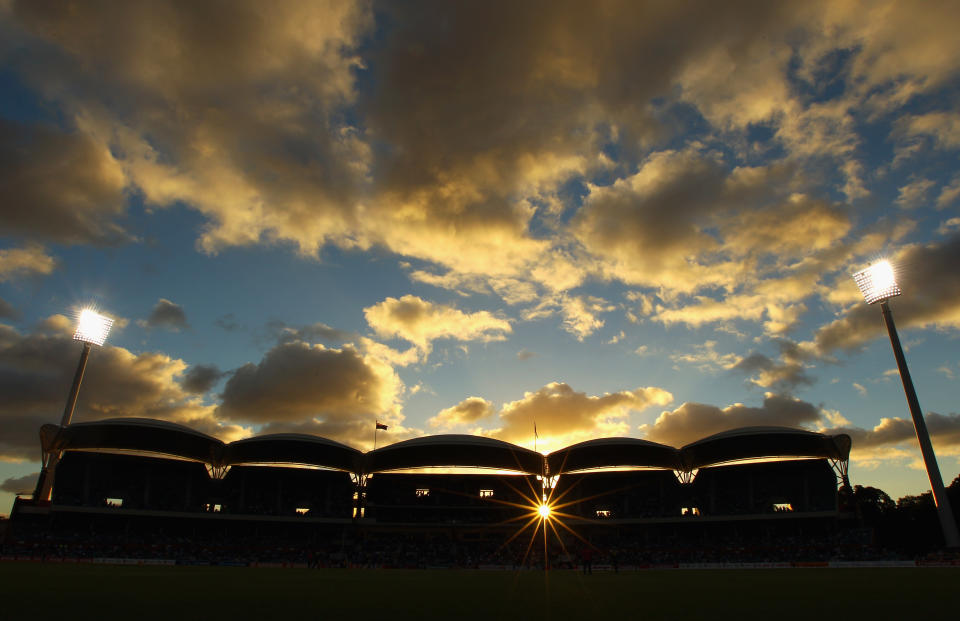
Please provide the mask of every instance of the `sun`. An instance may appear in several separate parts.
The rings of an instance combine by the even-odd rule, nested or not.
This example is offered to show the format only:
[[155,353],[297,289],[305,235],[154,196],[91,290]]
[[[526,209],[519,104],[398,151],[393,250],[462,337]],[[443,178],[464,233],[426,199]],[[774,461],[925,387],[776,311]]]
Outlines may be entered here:
[[539,516],[543,519],[549,519],[551,515],[551,509],[549,505],[544,503],[539,505],[538,510]]

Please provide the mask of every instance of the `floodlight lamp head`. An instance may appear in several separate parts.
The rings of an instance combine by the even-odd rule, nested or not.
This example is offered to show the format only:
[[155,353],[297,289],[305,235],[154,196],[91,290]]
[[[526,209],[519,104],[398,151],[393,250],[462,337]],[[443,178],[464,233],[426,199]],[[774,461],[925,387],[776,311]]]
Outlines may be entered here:
[[98,313],[92,309],[86,308],[79,313],[77,325],[77,329],[73,339],[100,346],[105,342],[114,321],[114,320]]
[[869,267],[852,275],[865,300],[869,304],[885,301],[890,298],[901,295],[901,291],[896,281],[894,270],[890,262],[886,260],[882,260]]

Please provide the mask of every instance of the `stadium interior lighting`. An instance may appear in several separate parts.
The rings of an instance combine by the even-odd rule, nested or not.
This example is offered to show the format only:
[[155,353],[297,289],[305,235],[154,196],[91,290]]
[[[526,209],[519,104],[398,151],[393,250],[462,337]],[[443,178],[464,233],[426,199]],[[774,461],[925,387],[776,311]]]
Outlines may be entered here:
[[551,514],[551,507],[547,504],[541,504],[538,508],[538,513],[542,519],[549,519]]
[[853,275],[853,277],[867,304],[873,304],[877,302],[881,302],[901,294],[901,291],[896,281],[893,265],[887,260],[882,260]]
[[882,315],[892,346],[926,469],[946,546],[950,548],[960,548],[960,536],[944,486],[934,451],[903,351],[888,302],[890,298],[901,295],[901,291],[896,281],[894,268],[888,260],[882,260],[866,269],[856,273],[853,277],[868,305],[880,302]]
[[114,320],[98,313],[94,309],[86,308],[79,313],[76,332],[73,339],[100,346],[104,343],[111,329]]

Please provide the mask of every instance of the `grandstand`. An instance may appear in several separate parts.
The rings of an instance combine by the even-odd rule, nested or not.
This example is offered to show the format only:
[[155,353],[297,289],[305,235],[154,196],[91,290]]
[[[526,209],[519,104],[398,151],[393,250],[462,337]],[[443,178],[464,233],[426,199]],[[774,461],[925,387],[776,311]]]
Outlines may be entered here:
[[[17,499],[4,553],[57,546],[61,555],[101,554],[103,546],[122,556],[188,556],[197,559],[281,558],[305,563],[415,566],[489,563],[512,564],[551,557],[569,562],[585,546],[596,547],[609,557],[648,563],[666,557],[702,559],[717,544],[762,557],[778,550],[827,546],[810,553],[824,555],[851,514],[838,502],[838,484],[849,485],[846,472],[851,438],[788,428],[756,427],[727,431],[678,448],[632,438],[596,438],[544,455],[500,440],[466,435],[437,435],[402,441],[366,453],[324,438],[299,434],[271,434],[228,443],[173,423],[142,419],[113,419],[65,426],[45,425],[41,431],[42,448],[56,466],[50,499]],[[516,537],[526,524],[530,532],[549,533],[542,546],[530,546],[527,535]],[[550,528],[535,518],[539,504],[553,505]]]

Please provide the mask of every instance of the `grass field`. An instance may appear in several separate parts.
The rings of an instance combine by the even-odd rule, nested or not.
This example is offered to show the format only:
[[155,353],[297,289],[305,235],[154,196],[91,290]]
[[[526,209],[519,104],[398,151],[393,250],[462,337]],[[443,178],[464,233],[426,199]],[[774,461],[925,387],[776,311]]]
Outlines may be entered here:
[[215,619],[293,619],[305,616],[318,619],[574,619],[811,619],[818,621],[830,619],[955,618],[960,607],[960,569],[938,568],[718,570],[670,570],[596,574],[585,576],[573,571],[535,572],[509,572],[418,570],[324,570],[209,567],[161,567],[55,564],[0,562],[0,619],[48,618]]

